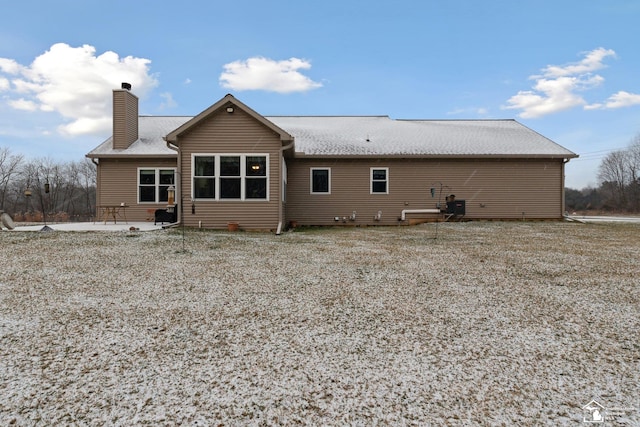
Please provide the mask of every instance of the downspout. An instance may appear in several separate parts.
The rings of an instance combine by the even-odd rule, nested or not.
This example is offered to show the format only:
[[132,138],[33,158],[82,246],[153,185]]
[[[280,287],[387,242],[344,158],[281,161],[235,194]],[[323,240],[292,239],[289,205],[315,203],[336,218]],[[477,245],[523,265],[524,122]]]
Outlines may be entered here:
[[98,184],[98,172],[99,160],[95,158],[90,158],[91,162],[96,166],[96,199],[95,214],[95,218],[97,218],[99,214],[98,211],[98,202],[100,199],[100,187]]
[[164,140],[168,149],[172,150],[177,152],[177,163],[176,174],[180,182],[179,185],[176,181],[175,185],[176,189],[176,200],[180,200],[179,208],[177,214],[177,223],[168,225],[171,226],[182,222],[182,214],[184,207],[184,202],[181,195],[182,191],[182,185],[181,162],[181,158],[180,147],[174,145],[167,141],[166,137],[163,137],[163,141]]
[[[279,166],[279,172],[278,183],[281,193],[283,190],[283,165],[284,159],[283,155],[285,151],[293,147],[295,141],[292,140],[289,144],[280,148],[279,153],[279,160],[281,163]],[[281,195],[278,201],[278,223],[276,231],[276,235],[280,235],[282,231],[283,213],[283,205],[282,201],[283,195]]]
[[562,163],[561,178],[561,217],[564,218],[566,217],[565,212],[566,212],[565,199],[565,164],[569,162],[570,159],[565,158]]

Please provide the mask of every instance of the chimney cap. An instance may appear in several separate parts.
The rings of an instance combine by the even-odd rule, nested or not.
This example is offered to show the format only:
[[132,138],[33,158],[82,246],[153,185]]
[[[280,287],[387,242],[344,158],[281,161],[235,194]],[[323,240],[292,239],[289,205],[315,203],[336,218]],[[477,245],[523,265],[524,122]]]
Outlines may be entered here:
[[132,86],[131,85],[130,83],[122,82],[121,84],[121,88],[126,90],[130,91]]

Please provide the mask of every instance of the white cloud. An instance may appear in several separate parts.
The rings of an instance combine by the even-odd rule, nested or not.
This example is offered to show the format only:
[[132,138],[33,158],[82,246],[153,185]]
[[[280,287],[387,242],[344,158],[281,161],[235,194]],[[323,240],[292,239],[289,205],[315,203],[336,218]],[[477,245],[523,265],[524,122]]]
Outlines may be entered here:
[[615,51],[610,49],[598,48],[586,53],[584,59],[576,63],[568,64],[564,66],[560,66],[550,65],[543,69],[544,77],[557,77],[579,75],[586,74],[606,67],[603,63],[604,59],[609,56],[616,57]]
[[603,77],[593,72],[606,67],[604,60],[609,57],[616,57],[615,51],[608,49],[598,48],[584,54],[582,61],[561,66],[551,65],[544,68],[541,75],[536,75],[529,77],[536,82],[531,90],[521,91],[507,100],[507,104],[503,109],[510,109],[521,110],[519,117],[526,118],[535,118],[581,106],[586,110],[609,108],[616,108],[639,104],[638,96],[621,91],[609,98],[607,102],[589,104],[580,93],[587,91],[601,85],[604,81]]
[[1,77],[0,78],[0,91],[5,91],[9,90],[10,86],[9,81],[8,79]]
[[21,99],[11,100],[8,101],[8,105],[15,109],[25,111],[35,111],[39,108],[35,102],[28,100],[23,99],[25,98],[19,98]]
[[10,80],[9,93],[22,95],[7,101],[8,105],[16,109],[31,111],[56,112],[63,116],[69,122],[58,128],[59,132],[70,135],[103,133],[109,130],[111,125],[111,89],[119,88],[122,81],[131,83],[137,96],[143,96],[158,83],[155,77],[149,73],[150,60],[129,56],[121,58],[117,53],[108,51],[96,56],[96,49],[92,46],[72,47],[63,43],[57,43],[27,66],[21,65],[12,59],[0,58],[0,71],[6,74],[3,78]]
[[110,115],[99,118],[85,117],[79,118],[67,124],[58,126],[58,132],[62,134],[71,135],[78,135],[91,134],[96,132],[96,129],[112,129],[112,119]]
[[19,64],[14,60],[5,58],[0,58],[0,71],[10,74],[17,74],[21,68]]
[[294,58],[278,61],[262,57],[254,57],[243,61],[235,61],[224,65],[224,72],[220,75],[219,80],[222,87],[238,91],[249,90],[262,90],[282,93],[303,92],[322,87],[321,83],[315,82],[298,70],[306,70],[311,68],[310,62],[302,59]]
[[519,116],[523,118],[533,118],[569,109],[586,103],[583,98],[574,93],[577,87],[582,85],[578,78],[566,77],[561,77],[556,79],[539,79],[533,89],[533,91],[521,91],[509,99],[510,106],[505,108],[523,109]]
[[603,108],[612,109],[626,107],[634,106],[635,105],[640,105],[640,94],[634,94],[624,91],[620,91],[615,94],[609,97],[605,103]]

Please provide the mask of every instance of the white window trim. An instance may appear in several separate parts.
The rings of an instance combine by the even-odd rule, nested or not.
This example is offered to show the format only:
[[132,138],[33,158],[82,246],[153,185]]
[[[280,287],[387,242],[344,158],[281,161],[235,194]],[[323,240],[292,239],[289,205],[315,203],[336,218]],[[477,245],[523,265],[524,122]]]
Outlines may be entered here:
[[[370,170],[370,194],[372,195],[389,194],[389,168],[387,167],[371,167]],[[373,176],[374,170],[386,170],[385,174],[386,178],[384,182],[386,182],[386,187],[385,185],[386,191],[384,192],[374,192],[373,189],[373,185],[374,181]],[[376,180],[376,182],[382,182],[382,180]]]
[[[160,198],[159,190],[161,185],[160,184],[160,170],[169,170],[173,171],[174,181],[172,184],[175,189],[176,185],[177,168],[171,167],[137,167],[137,185],[136,190],[137,194],[136,196],[137,204],[148,205],[154,205],[167,203],[159,200]],[[155,170],[155,201],[151,202],[144,202],[140,201],[140,189],[141,185],[140,180],[140,170]]]
[[[319,195],[330,195],[331,193],[331,186],[332,182],[331,177],[331,168],[329,167],[313,167],[311,168],[310,169],[310,194]],[[327,171],[328,171],[328,191],[326,192],[314,192],[313,189],[313,172],[318,170]]]
[[[209,201],[228,202],[268,202],[270,199],[270,158],[268,153],[191,153],[191,167],[190,186],[191,200],[205,202]],[[220,157],[240,157],[240,169],[241,189],[241,197],[236,199],[224,198],[220,198],[220,178],[226,178],[220,176]],[[266,197],[262,199],[246,198],[246,179],[251,177],[246,177],[246,157],[265,157],[266,165]],[[215,198],[195,198],[195,194],[193,185],[195,168],[195,157],[214,157],[214,184]]]

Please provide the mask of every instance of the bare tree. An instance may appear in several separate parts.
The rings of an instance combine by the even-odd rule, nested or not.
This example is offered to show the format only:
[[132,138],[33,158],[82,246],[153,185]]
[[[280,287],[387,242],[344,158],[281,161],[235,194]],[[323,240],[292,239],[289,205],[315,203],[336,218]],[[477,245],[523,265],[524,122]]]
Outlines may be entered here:
[[95,211],[97,168],[89,158],[79,163],[80,174],[79,177],[79,187],[82,191],[84,203],[84,213],[92,216]]
[[602,161],[599,167],[598,177],[601,183],[600,190],[607,206],[612,209],[621,209],[631,211],[640,211],[640,134],[638,134],[632,140],[627,148],[609,153]]
[[629,184],[628,182],[629,190],[629,200],[630,208],[634,211],[640,211],[640,134],[637,134],[628,148],[628,156]]
[[608,198],[613,207],[617,207],[622,208],[626,207],[627,199],[626,193],[629,176],[629,168],[626,150],[618,150],[610,153],[603,159],[599,167],[599,171],[598,176],[604,188],[608,188],[610,193]]
[[19,155],[13,155],[8,148],[0,148],[0,210],[4,210],[8,189],[13,177],[14,178],[20,172],[20,168],[23,161],[23,156]]

